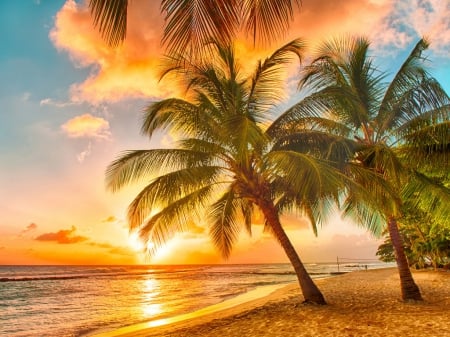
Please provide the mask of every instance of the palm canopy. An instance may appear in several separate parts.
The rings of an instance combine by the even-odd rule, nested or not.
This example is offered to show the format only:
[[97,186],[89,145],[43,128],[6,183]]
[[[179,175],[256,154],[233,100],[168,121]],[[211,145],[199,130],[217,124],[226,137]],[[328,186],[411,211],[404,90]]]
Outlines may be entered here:
[[[426,40],[420,40],[389,83],[386,74],[376,68],[368,54],[369,43],[366,39],[348,37],[323,43],[318,50],[318,55],[303,71],[299,87],[309,89],[311,94],[286,112],[269,128],[268,133],[274,135],[288,134],[300,129],[307,129],[312,134],[321,134],[324,143],[329,143],[329,151],[336,154],[336,144],[354,144],[345,147],[348,151],[338,151],[337,155],[345,155],[347,164],[342,167],[343,171],[353,177],[358,185],[366,186],[369,193],[375,196],[379,203],[369,203],[351,190],[343,204],[344,213],[355,217],[359,223],[377,223],[384,217],[395,249],[404,299],[421,300],[420,292],[411,275],[403,249],[396,221],[399,216],[402,201],[413,196],[417,206],[433,214],[438,221],[450,217],[450,190],[429,175],[431,171],[436,178],[448,176],[450,133],[449,123],[450,111],[450,99],[440,85],[425,69],[423,52],[429,46]],[[385,195],[383,185],[378,183],[374,185],[372,179],[365,174],[375,172],[382,176],[390,192]],[[367,209],[367,205],[374,207],[384,216],[380,219]],[[361,174],[354,175],[355,164]]]
[[189,100],[171,98],[153,103],[146,109],[141,132],[151,137],[156,130],[174,131],[179,138],[174,149],[160,149],[128,151],[110,165],[107,171],[107,187],[115,191],[130,183],[149,178],[150,182],[130,205],[128,216],[131,229],[139,229],[142,238],[161,245],[175,232],[185,230],[190,221],[200,218],[206,208],[210,218],[212,240],[224,256],[228,256],[240,230],[239,221],[249,232],[254,206],[261,206],[261,201],[266,199],[278,202],[278,208],[294,206],[304,210],[313,210],[319,199],[336,198],[338,187],[342,186],[342,178],[326,161],[274,143],[265,132],[266,126],[270,121],[273,107],[282,97],[281,87],[279,69],[294,56],[300,57],[303,49],[303,41],[295,40],[281,48],[264,61],[259,63],[253,76],[244,79],[239,72],[232,48],[224,48],[216,44],[218,56],[214,61],[192,63],[181,55],[166,58],[166,69],[182,78],[192,94]]
[[[150,137],[157,131],[172,131],[178,139],[173,148],[129,151],[110,164],[106,173],[107,187],[115,191],[130,183],[147,180],[147,184],[129,206],[128,217],[130,228],[138,230],[144,241],[151,241],[157,247],[172,237],[175,232],[186,230],[191,222],[203,219],[209,227],[212,241],[224,257],[228,257],[242,228],[251,233],[253,214],[258,211],[264,216],[266,229],[278,240],[292,264],[296,273],[306,302],[325,304],[324,298],[308,274],[280,222],[280,215],[287,211],[299,211],[310,219],[313,229],[326,218],[332,205],[339,202],[348,189],[367,200],[371,197],[365,189],[341,172],[340,155],[322,155],[329,146],[320,139],[309,139],[307,133],[281,134],[275,138],[269,132],[277,104],[283,99],[281,70],[293,58],[301,58],[304,47],[303,41],[297,39],[283,46],[266,59],[259,62],[251,76],[243,76],[237,63],[232,47],[224,47],[218,42],[212,43],[216,51],[216,56],[208,59],[190,58],[182,54],[172,54],[166,58],[164,76],[174,75],[187,88],[186,99],[169,98],[150,104],[144,114],[142,133]],[[335,146],[348,157],[350,144],[345,141]],[[372,174],[374,185],[380,180],[378,174]],[[352,174],[359,175],[356,164]]]
[[[167,47],[169,52],[176,52],[190,50],[195,51],[211,39],[218,41],[224,45],[228,45],[237,34],[242,26],[247,33],[252,34],[253,40],[270,41],[287,31],[290,21],[293,17],[295,5],[300,6],[301,0],[229,0],[225,1],[205,0],[161,0],[161,11],[165,16],[166,22],[162,41]],[[104,38],[113,46],[118,45],[126,38],[128,0],[90,0],[89,5],[95,24]]]
[[[349,162],[358,162],[366,167],[379,172],[398,190],[403,186],[405,191],[410,190],[412,185],[424,187],[427,182],[421,171],[430,167],[443,173],[448,172],[448,148],[450,141],[449,123],[450,109],[450,101],[448,96],[436,80],[428,74],[423,65],[424,58],[422,54],[429,44],[424,40],[419,41],[391,81],[386,81],[387,75],[376,68],[368,54],[369,43],[366,39],[348,37],[324,42],[318,50],[318,56],[307,66],[303,68],[300,88],[306,88],[313,93],[291,108],[274,123],[270,127],[269,134],[285,134],[299,128],[306,128],[313,132],[325,134],[328,142],[334,146],[338,140],[353,145],[354,156],[349,156]],[[436,188],[435,201],[440,198],[448,202],[448,194]],[[392,208],[388,212],[395,212]]]

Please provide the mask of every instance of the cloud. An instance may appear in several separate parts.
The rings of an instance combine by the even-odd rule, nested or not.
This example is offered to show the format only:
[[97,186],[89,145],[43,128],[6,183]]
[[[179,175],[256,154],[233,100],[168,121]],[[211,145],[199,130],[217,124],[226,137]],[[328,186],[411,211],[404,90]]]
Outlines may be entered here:
[[83,163],[86,157],[90,155],[91,154],[91,150],[92,146],[91,147],[91,142],[89,142],[87,148],[83,151],[77,155],[77,158],[78,162]]
[[416,31],[418,35],[427,37],[431,42],[430,49],[443,56],[447,57],[450,52],[450,5],[449,1],[433,0],[422,1],[416,0],[407,5],[403,4],[401,13],[404,20],[408,20],[412,24],[412,28]]
[[35,240],[40,241],[51,241],[55,242],[59,244],[72,244],[86,241],[88,238],[83,236],[75,235],[76,229],[75,225],[71,227],[73,228],[66,230],[59,230],[58,232],[50,233],[46,233],[39,236],[35,238]]
[[103,223],[114,223],[118,221],[118,219],[114,216],[112,215],[102,220]]
[[[160,13],[160,1],[135,1],[130,3],[128,17],[128,28],[126,40],[121,46],[114,48],[108,46],[93,26],[91,16],[85,2],[67,1],[56,16],[54,26],[50,33],[50,38],[56,48],[67,53],[76,67],[87,68],[91,71],[85,80],[74,84],[70,90],[72,102],[89,102],[95,104],[103,102],[114,102],[129,98],[145,98],[156,99],[180,94],[177,82],[160,82],[160,60],[165,51],[160,43],[165,19]],[[450,50],[450,6],[447,1],[437,0],[411,0],[405,1],[383,0],[352,0],[342,1],[316,0],[303,3],[284,41],[278,41],[268,48],[270,52],[283,43],[294,38],[303,37],[312,46],[326,38],[351,34],[365,35],[371,40],[373,49],[379,54],[397,54],[423,35],[431,37],[431,50],[446,56]],[[255,49],[250,41],[243,39],[236,42],[238,57],[253,69],[252,60],[267,56],[268,51],[261,47]]]
[[84,138],[105,139],[109,139],[111,135],[109,123],[108,121],[100,117],[95,117],[88,113],[75,117],[69,120],[60,127],[66,135],[71,138]]
[[132,249],[128,247],[117,246],[107,243],[91,242],[87,243],[91,246],[96,247],[103,249],[105,249],[109,252],[107,253],[125,256],[135,256],[136,252],[132,250]]
[[24,92],[21,97],[21,100],[24,102],[28,102],[31,96],[31,93],[29,92]]
[[53,106],[60,108],[61,108],[76,104],[73,102],[62,102],[54,101],[53,99],[49,98],[45,98],[40,101],[40,106],[46,106],[44,105]]
[[26,228],[22,230],[20,234],[20,236],[21,236],[28,233],[33,231],[37,229],[39,227],[34,223],[30,223],[29,225],[25,227]]
[[126,98],[162,97],[174,91],[173,86],[158,86],[160,75],[159,61],[163,51],[160,44],[161,33],[163,28],[163,17],[160,13],[160,1],[134,1],[129,5],[127,36],[125,43],[117,48],[112,48],[107,45],[93,26],[91,17],[85,2],[78,4],[73,0],[67,0],[61,10],[57,13],[54,26],[50,33],[50,39],[58,50],[67,52],[76,66],[91,69],[90,74],[83,82],[74,84],[71,89],[71,100],[76,101],[87,101],[95,104],[106,101],[113,102]]
[[127,247],[113,247],[115,248],[111,248],[108,252],[112,254],[120,255],[125,256],[135,256],[136,254],[136,252],[131,249]]

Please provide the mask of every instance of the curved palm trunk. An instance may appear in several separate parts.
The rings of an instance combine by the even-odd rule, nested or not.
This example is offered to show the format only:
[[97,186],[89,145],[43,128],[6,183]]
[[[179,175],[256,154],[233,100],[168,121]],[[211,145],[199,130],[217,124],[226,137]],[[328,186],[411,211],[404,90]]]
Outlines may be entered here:
[[326,302],[321,292],[311,278],[305,268],[296,251],[285,232],[279,220],[278,212],[272,203],[265,202],[261,202],[257,204],[261,209],[269,226],[270,226],[275,236],[281,245],[295,270],[304,299],[304,303],[311,303],[323,305],[327,303]]
[[394,249],[395,255],[396,260],[399,273],[401,286],[402,296],[403,300],[412,300],[421,301],[423,300],[419,289],[412,276],[406,256],[404,252],[402,238],[401,238],[395,217],[390,216],[388,222],[388,228],[392,244]]

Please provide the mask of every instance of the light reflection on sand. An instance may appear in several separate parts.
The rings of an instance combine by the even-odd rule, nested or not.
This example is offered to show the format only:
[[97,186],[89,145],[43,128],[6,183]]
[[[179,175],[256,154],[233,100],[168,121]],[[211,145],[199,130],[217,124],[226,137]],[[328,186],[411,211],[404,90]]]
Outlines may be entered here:
[[113,337],[131,333],[137,331],[161,326],[179,322],[191,319],[213,313],[223,310],[228,309],[243,303],[266,296],[277,290],[286,286],[286,284],[277,284],[268,286],[260,287],[230,299],[198,310],[193,312],[172,317],[159,319],[143,323],[133,325],[117,329],[112,331],[91,335],[91,337]]

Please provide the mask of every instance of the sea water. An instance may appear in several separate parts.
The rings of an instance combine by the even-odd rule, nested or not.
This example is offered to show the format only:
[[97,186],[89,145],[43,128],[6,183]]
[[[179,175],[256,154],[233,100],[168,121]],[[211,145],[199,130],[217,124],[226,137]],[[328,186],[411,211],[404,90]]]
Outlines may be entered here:
[[[223,301],[261,286],[296,282],[296,276],[290,264],[259,264],[255,265],[193,265],[171,266],[0,266],[0,336],[16,337],[35,336],[50,336],[67,337],[83,336],[116,329],[123,326],[185,314]],[[309,264],[307,268],[312,277],[329,277],[338,270],[336,264]],[[340,271],[349,271],[367,266],[355,265],[340,266]],[[368,268],[382,267],[383,263],[368,264]]]

